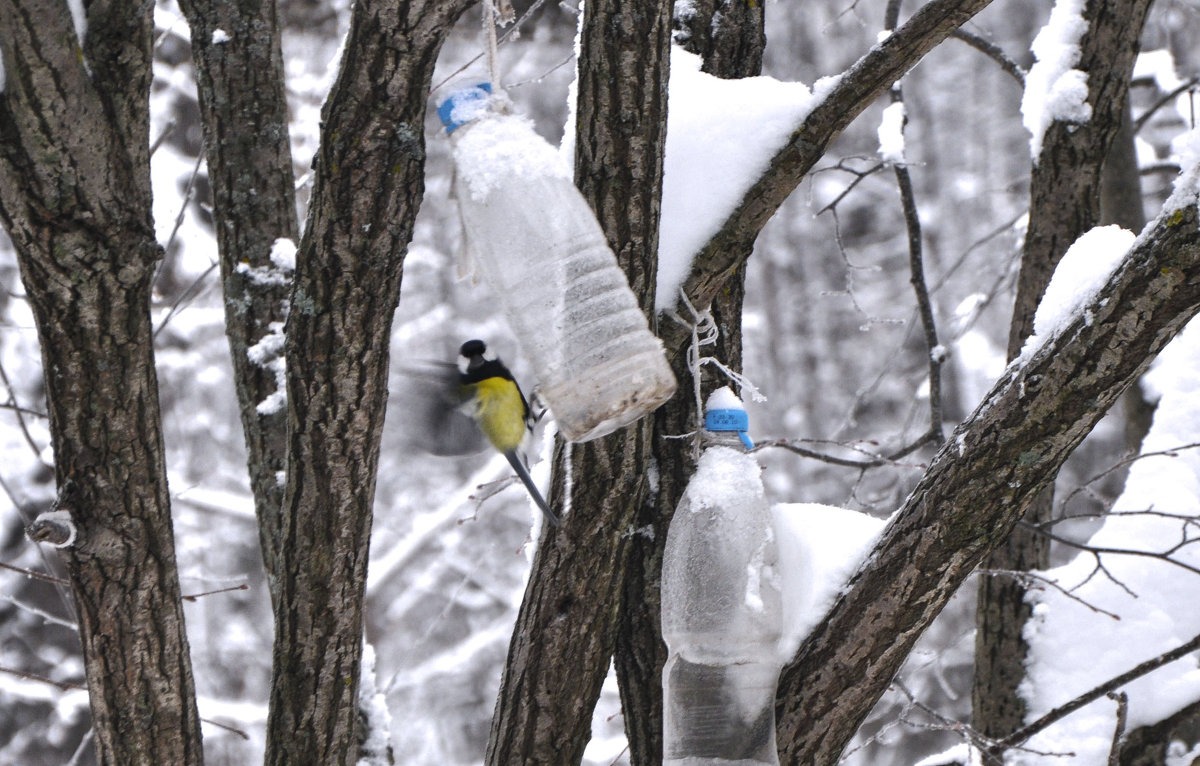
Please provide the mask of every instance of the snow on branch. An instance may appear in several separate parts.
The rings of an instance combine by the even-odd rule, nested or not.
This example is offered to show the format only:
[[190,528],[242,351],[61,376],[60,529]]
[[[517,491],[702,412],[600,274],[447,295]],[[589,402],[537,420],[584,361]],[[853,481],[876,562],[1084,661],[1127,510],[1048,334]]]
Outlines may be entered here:
[[824,80],[824,87],[814,88],[814,95],[818,101],[792,134],[790,140],[772,158],[767,168],[742,195],[741,201],[698,252],[683,287],[696,306],[706,306],[720,288],[728,274],[733,273],[750,252],[748,246],[769,219],[824,154],[827,146],[840,132],[932,49],[964,23],[989,4],[991,0],[932,0],[920,8],[903,24],[869,50],[845,73]]

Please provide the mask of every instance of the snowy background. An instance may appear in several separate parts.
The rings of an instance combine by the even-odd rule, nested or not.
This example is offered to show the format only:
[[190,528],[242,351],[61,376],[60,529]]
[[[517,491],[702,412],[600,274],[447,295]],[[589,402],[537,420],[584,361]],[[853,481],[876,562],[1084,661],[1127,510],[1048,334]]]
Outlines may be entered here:
[[[813,449],[850,457],[900,447],[926,430],[928,365],[908,279],[906,235],[892,174],[873,171],[882,159],[910,162],[925,239],[927,276],[949,364],[945,368],[946,423],[951,427],[971,411],[1001,371],[1028,188],[1032,149],[1050,117],[1072,117],[1071,7],[1065,3],[1047,34],[1048,2],[1001,0],[970,25],[1029,69],[1038,53],[1029,93],[977,52],[949,40],[904,79],[906,128],[883,100],[852,125],[763,233],[748,270],[745,373],[768,400],[748,403],[754,437],[804,440]],[[155,216],[167,256],[158,276],[154,319],[180,565],[185,595],[245,586],[185,603],[191,644],[209,764],[238,766],[260,760],[270,665],[271,626],[224,334],[187,26],[174,2],[158,3],[152,136],[174,127],[154,156]],[[503,458],[435,459],[415,453],[405,436],[403,380],[395,375],[379,475],[368,599],[368,635],[376,654],[376,688],[386,698],[399,763],[452,766],[480,763],[507,645],[527,571],[532,510],[519,486],[479,491],[510,474]],[[1200,402],[1200,329],[1193,328],[1165,354],[1143,386],[1160,407],[1145,449],[1158,455],[1130,463],[1121,407],[1082,446],[1060,478],[1063,540],[1111,549],[1171,552],[1173,560],[1056,546],[1055,586],[1039,592],[1031,635],[1036,657],[1026,688],[1035,714],[1199,633],[1200,558],[1188,545],[1200,507]],[[732,85],[701,75],[686,54],[675,54],[660,295],[681,279],[688,255],[829,81],[877,41],[883,2],[769,3],[765,77]],[[87,749],[87,705],[78,653],[65,594],[56,585],[0,569],[0,666],[50,678],[67,688],[0,671],[0,766],[66,763]],[[767,449],[759,454],[768,498],[799,530],[792,541],[820,576],[798,619],[812,621],[920,474],[928,451],[865,473]],[[454,279],[461,241],[450,193],[449,149],[430,112],[427,193],[405,266],[404,289],[393,333],[394,358],[452,358],[463,338],[484,337],[524,381],[529,374],[484,288]],[[55,552],[24,541],[21,528],[54,498],[38,348],[11,248],[0,233],[0,402],[0,563],[61,573]],[[321,109],[349,3],[282,2],[293,149],[303,205]],[[548,3],[499,55],[510,96],[553,145],[561,140],[573,67],[574,12]],[[968,719],[974,583],[972,579],[925,636],[900,676],[905,690],[945,719]],[[1136,116],[1200,69],[1200,13],[1193,4],[1170,2],[1158,5],[1147,28],[1133,97]],[[961,740],[897,688],[882,699],[847,758],[850,764],[910,765]],[[1197,107],[1186,92],[1153,115],[1137,137],[1147,212],[1153,216],[1171,190],[1181,144]],[[1024,756],[1024,763],[1103,764],[1115,721],[1115,704],[1102,699],[1030,743],[1040,752],[1076,752],[1075,758]],[[1131,727],[1200,697],[1200,672],[1191,656],[1128,688]],[[596,714],[588,764],[626,764],[616,682],[609,682]],[[446,77],[483,51],[472,13],[441,57]],[[1105,254],[1129,246],[1127,233],[1092,234]]]

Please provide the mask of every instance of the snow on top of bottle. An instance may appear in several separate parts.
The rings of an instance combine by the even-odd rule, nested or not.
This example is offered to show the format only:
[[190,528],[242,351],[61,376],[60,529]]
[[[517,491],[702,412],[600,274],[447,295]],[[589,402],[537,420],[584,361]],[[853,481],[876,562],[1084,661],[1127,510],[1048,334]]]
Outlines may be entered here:
[[741,451],[721,446],[713,446],[705,450],[701,456],[696,471],[686,488],[692,512],[719,507],[735,508],[742,507],[748,499],[761,499],[765,495],[761,479],[761,468],[754,457]]
[[571,178],[571,173],[556,149],[538,135],[528,119],[514,115],[488,115],[455,132],[454,154],[457,176],[474,201],[483,201],[507,180],[516,177],[530,178],[545,177]]

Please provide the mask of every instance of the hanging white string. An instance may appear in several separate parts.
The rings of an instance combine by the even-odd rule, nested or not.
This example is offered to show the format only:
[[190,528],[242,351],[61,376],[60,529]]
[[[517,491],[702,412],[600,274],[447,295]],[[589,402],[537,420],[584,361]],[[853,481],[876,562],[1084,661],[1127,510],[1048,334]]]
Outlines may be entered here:
[[704,364],[712,365],[739,387],[743,396],[748,394],[755,402],[763,402],[767,399],[752,382],[743,375],[731,369],[715,357],[701,355],[700,349],[704,346],[715,345],[719,335],[719,331],[710,308],[703,311],[697,310],[681,288],[680,293],[682,301],[693,317],[690,322],[673,311],[669,315],[691,331],[691,342],[687,351],[687,366],[692,377],[693,393],[695,400],[697,418],[702,418],[704,410],[701,394],[701,369]]
[[[519,18],[515,18],[515,14],[508,16],[503,8],[500,10],[501,26],[508,26],[504,33],[499,35],[497,39],[498,44],[505,43],[519,35],[520,29],[546,1],[544,0],[536,0],[529,8],[525,10]],[[459,76],[486,55],[486,51],[473,57],[457,69],[452,72],[431,88],[431,92],[435,93]],[[573,59],[573,54],[567,60]]]
[[482,0],[481,4],[482,12],[482,20],[485,40],[486,58],[490,82],[493,94],[499,94],[501,90],[498,56],[498,42],[496,29],[497,23],[497,11],[493,0]]

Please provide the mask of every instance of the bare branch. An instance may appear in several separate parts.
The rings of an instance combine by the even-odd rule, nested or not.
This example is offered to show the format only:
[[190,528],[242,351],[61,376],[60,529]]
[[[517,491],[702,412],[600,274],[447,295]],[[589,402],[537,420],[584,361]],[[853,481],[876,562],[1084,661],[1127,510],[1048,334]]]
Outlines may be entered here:
[[1200,82],[1200,78],[1194,76],[1166,94],[1146,109],[1133,123],[1133,133],[1139,132],[1158,110],[1171,103],[1180,95],[1195,88]]
[[[1115,463],[1104,470],[1090,477],[1079,486],[1072,489],[1059,503],[1060,512],[1065,508],[1069,501],[1079,494],[1089,491],[1090,486],[1117,471],[1145,458],[1162,456],[1167,457],[1177,457],[1183,451],[1200,447],[1200,442],[1194,442],[1167,449],[1143,453],[1131,454]],[[1051,523],[1067,519],[1069,517],[1059,517]],[[1081,518],[1078,516],[1069,518]]]
[[41,450],[33,438],[25,422],[23,414],[31,411],[23,409],[19,406],[15,391],[4,367],[3,364],[0,364],[0,380],[2,380],[8,392],[10,404],[7,407],[13,411],[25,440],[32,450],[34,454],[40,456]]
[[5,673],[28,680],[52,686],[62,691],[82,690],[86,691],[87,687],[83,685],[67,682],[56,681],[50,678],[36,674],[4,666],[0,666],[0,673]]
[[1026,73],[1024,69],[1005,53],[999,46],[980,36],[960,28],[954,31],[950,36],[967,44],[990,58],[998,64],[1004,72],[1010,75],[1023,87]]
[[839,170],[852,174],[854,178],[849,185],[838,194],[833,200],[816,212],[818,216],[826,212],[832,211],[836,212],[837,205],[843,200],[863,181],[875,173],[884,169],[888,166],[882,162],[877,162],[866,170],[858,170],[846,164],[848,158],[842,158],[833,166],[816,170],[813,174],[835,170]]
[[0,562],[0,568],[6,569],[20,574],[26,577],[64,586],[69,585],[69,581],[65,579],[48,574]]
[[181,596],[182,599],[190,602],[194,602],[203,597],[235,591],[244,591],[249,590],[249,585],[244,583],[239,585],[193,594],[186,594]]
[[[840,443],[823,440],[794,440],[782,439],[766,440],[757,442],[752,452],[756,452],[768,448],[781,448],[799,455],[835,465],[863,469],[891,465],[918,469],[922,466],[898,463],[898,461],[927,444],[938,444],[941,440],[940,428],[936,432],[932,430],[925,433],[909,444],[887,455],[879,455],[851,443]],[[843,458],[823,453],[801,446],[796,442],[811,443],[831,443],[865,455],[867,459],[859,460]]]
[[995,744],[990,750],[994,755],[1022,743],[1068,715],[1098,699],[1133,681],[1181,658],[1200,648],[1200,634],[1176,648],[1138,665],[1128,671],[1110,679],[1068,702],[1050,711],[1040,718],[1005,737]]
[[1157,559],[1200,575],[1200,568],[1179,560],[1171,558],[1172,554],[1191,544],[1200,542],[1200,538],[1192,538],[1186,537],[1180,542],[1164,551],[1152,551],[1094,546],[1078,542],[1054,533],[1039,525],[1021,521],[1020,526],[1043,535],[1054,541],[1091,554],[1098,559],[1101,554],[1125,555]]
[[[943,427],[941,367],[946,359],[946,353],[939,341],[936,323],[924,272],[921,230],[911,178],[907,166],[897,164],[894,169],[900,192],[908,236],[910,275],[910,281],[914,290],[926,344],[928,371],[930,423],[927,439],[936,446],[944,440]],[[899,99],[899,90],[895,90],[896,98]]]
[[1070,599],[1082,605],[1096,613],[1104,615],[1118,621],[1122,618],[1118,615],[1095,605],[1080,597],[1053,579],[1034,571],[1026,570],[992,569],[981,569],[976,570],[977,574],[991,576],[1005,576],[1020,581],[1027,590],[1031,589],[1031,584],[1035,583],[1048,586]]

